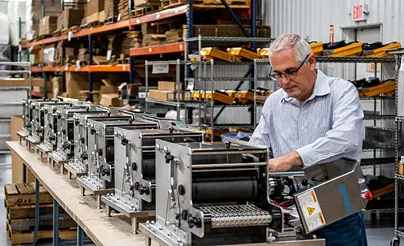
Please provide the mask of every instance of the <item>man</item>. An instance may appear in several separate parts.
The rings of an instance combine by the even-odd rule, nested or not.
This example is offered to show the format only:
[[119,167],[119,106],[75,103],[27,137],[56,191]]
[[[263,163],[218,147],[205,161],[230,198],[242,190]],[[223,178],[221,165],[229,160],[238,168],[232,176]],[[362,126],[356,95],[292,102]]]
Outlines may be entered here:
[[[270,48],[271,77],[277,80],[281,88],[271,95],[265,103],[260,121],[250,141],[252,143],[267,146],[270,153],[269,172],[280,172],[298,168],[306,168],[311,166],[336,160],[343,157],[359,161],[362,149],[363,119],[363,113],[356,88],[351,83],[340,78],[328,77],[316,67],[316,60],[308,43],[298,35],[282,35],[273,42]],[[362,212],[358,212],[317,231],[317,235],[326,239],[327,246],[366,246],[367,244]]]

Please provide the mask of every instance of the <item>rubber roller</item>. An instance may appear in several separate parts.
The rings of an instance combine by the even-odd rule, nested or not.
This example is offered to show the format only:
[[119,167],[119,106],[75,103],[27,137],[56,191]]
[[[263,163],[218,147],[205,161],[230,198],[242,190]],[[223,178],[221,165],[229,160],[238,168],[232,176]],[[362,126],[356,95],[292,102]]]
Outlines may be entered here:
[[248,175],[246,176],[242,176],[212,177],[194,177],[192,184],[192,199],[193,203],[227,202],[234,202],[253,201],[258,195],[258,181],[256,175]]

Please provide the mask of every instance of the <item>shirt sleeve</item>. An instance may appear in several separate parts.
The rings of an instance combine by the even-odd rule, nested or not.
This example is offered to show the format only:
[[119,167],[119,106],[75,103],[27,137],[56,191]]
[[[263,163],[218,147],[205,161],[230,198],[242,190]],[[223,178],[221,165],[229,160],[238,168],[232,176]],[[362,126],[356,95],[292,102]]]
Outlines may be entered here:
[[268,157],[271,158],[273,157],[271,143],[270,139],[269,130],[268,116],[264,113],[264,111],[268,110],[264,108],[258,125],[250,139],[249,142],[253,144],[266,146],[268,149]]
[[328,131],[324,137],[319,138],[312,143],[295,150],[300,154],[304,167],[308,167],[317,164],[329,162],[342,158],[358,151],[359,148],[362,148],[363,136],[363,112],[357,91],[353,85],[350,85],[333,103],[333,119],[332,129]]

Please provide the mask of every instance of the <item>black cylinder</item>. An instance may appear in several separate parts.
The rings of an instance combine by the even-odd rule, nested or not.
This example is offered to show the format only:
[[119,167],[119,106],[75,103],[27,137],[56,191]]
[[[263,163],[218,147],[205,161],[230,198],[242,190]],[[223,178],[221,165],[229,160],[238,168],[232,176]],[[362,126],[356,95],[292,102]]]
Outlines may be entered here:
[[242,176],[238,175],[232,176],[231,175],[223,177],[215,176],[208,176],[194,177],[192,187],[192,201],[195,203],[224,202],[233,202],[254,201],[258,194],[258,185],[257,176],[253,175],[246,175]]
[[155,169],[156,171],[155,163],[155,159],[153,158],[147,158],[145,155],[144,158],[142,161],[142,172],[144,177],[155,177]]

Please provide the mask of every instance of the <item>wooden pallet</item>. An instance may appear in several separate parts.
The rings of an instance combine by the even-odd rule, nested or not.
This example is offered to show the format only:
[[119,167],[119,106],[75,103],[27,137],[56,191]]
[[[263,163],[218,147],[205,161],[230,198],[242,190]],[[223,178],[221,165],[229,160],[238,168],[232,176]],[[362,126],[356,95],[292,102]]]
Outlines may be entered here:
[[155,12],[159,10],[160,6],[158,5],[149,5],[151,6],[143,7],[139,7],[135,8],[135,10],[131,12],[132,16],[136,17],[141,16]]
[[[35,205],[27,205],[23,206],[13,207],[8,207],[7,210],[7,219],[9,220],[13,220],[31,218],[35,218]],[[53,210],[53,204],[41,204],[40,207],[40,214],[52,214]]]
[[104,25],[104,22],[101,22],[97,20],[98,21],[92,21],[94,22],[87,23],[87,28],[91,28],[98,27]]
[[[34,233],[33,231],[27,232],[19,232],[13,231],[9,225],[7,223],[7,236],[11,244],[11,245],[32,244],[34,239]],[[76,238],[77,236],[77,230],[75,229],[70,229],[66,230],[60,230],[59,233],[59,238],[63,240],[71,240]],[[38,231],[37,237],[38,241],[40,239],[52,239],[53,235],[52,229],[47,231]]]
[[80,24],[80,29],[84,29],[88,28],[88,24],[82,24],[81,26]]
[[166,7],[170,5],[169,0],[162,0],[160,3],[160,7],[161,9],[165,9]]
[[[35,228],[35,218],[28,218],[26,219],[21,219],[7,220],[7,223],[13,232],[29,232],[34,230]],[[59,229],[65,229],[76,228],[77,226],[76,222],[71,218],[69,217],[62,217],[60,218],[59,219]],[[51,218],[48,218],[44,219],[40,219],[39,224],[39,230],[43,231],[48,230],[52,230],[53,228],[53,219]],[[52,215],[52,213],[48,213],[47,215]]]
[[[5,207],[8,208],[23,206],[28,205],[34,205],[36,201],[35,194],[35,183],[29,183],[25,184],[8,184],[4,186],[5,192]],[[48,204],[53,202],[53,198],[46,190],[43,186],[40,186],[40,204]]]
[[38,36],[38,40],[41,40],[52,37],[52,35],[51,34],[48,34],[44,35]]
[[76,25],[74,26],[73,26],[69,28],[68,27],[68,32],[72,32],[72,33],[76,32],[80,30],[80,27]]
[[104,22],[105,25],[109,24],[113,24],[113,23],[117,22],[118,17],[116,16],[111,16],[113,17],[109,17],[105,19],[105,24]]
[[[210,5],[213,4],[220,5],[222,4],[221,0],[194,0],[193,3],[196,4]],[[226,0],[227,4],[232,5],[250,5],[251,0]]]
[[63,35],[67,35],[69,31],[68,32],[68,28],[65,28],[61,30],[61,32]]
[[53,37],[57,37],[61,35],[61,30],[57,30],[53,32],[52,35]]

